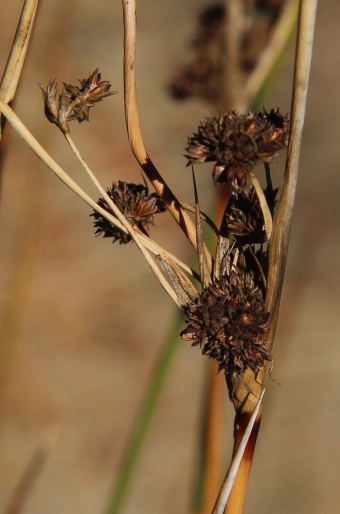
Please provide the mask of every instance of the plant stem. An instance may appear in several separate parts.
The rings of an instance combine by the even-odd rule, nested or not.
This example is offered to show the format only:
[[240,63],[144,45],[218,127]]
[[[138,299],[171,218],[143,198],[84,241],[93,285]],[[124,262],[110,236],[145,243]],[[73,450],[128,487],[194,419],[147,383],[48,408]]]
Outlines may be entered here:
[[[252,415],[243,431],[242,439],[239,442],[236,452],[234,452],[233,459],[222,486],[214,507],[212,514],[223,514],[224,510],[232,489],[235,478],[238,473],[242,473],[240,466],[242,467],[243,457],[247,458],[247,454],[249,454],[249,449],[253,447],[252,439],[252,435],[255,431],[257,434],[259,426],[256,421],[265,390],[263,390]],[[250,455],[252,460],[253,450]],[[255,430],[252,429],[255,425]],[[248,481],[248,474],[246,477]]]
[[108,504],[106,514],[117,514],[121,512],[132,482],[133,477],[149,430],[167,378],[174,358],[179,346],[179,340],[178,335],[183,319],[182,313],[178,312],[174,323],[160,354],[150,385],[146,394],[142,405],[136,419],[127,451],[124,456],[120,468],[120,473]]
[[[22,70],[26,55],[32,31],[38,3],[38,0],[26,0],[23,7],[14,39],[0,86],[0,99],[9,104],[11,103],[14,97]],[[1,139],[1,134],[4,124],[0,114],[0,141]]]
[[[181,204],[164,180],[154,165],[146,151],[143,140],[141,131],[136,88],[136,6],[136,0],[122,0],[124,17],[124,95],[125,113],[128,136],[132,151],[137,161],[142,168],[145,174],[161,197],[170,213],[183,231],[197,252],[196,226],[183,208]],[[206,257],[211,271],[211,256],[205,247]]]
[[[297,181],[301,143],[311,62],[317,0],[304,0],[300,4],[292,106],[291,130],[287,155],[285,178],[282,194],[275,217],[272,237],[269,247],[269,268],[267,284],[266,308],[270,315],[268,326],[270,326],[268,347],[270,351],[273,345],[277,321],[285,268]],[[234,452],[236,451],[244,430],[253,411],[257,400],[261,392],[265,378],[266,366],[256,377],[250,369],[245,372],[242,381],[236,390],[234,402],[236,410]],[[226,509],[226,514],[242,514],[245,500],[250,470],[262,413],[259,413],[230,497]]]

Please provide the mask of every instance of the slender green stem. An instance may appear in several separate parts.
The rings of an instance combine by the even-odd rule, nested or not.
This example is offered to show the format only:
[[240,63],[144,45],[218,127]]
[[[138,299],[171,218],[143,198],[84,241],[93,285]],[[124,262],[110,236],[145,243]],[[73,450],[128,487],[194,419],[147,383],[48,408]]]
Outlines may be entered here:
[[179,333],[183,318],[182,313],[178,312],[168,337],[159,356],[152,379],[134,426],[130,441],[129,446],[123,458],[117,483],[116,483],[107,507],[106,514],[117,514],[121,512],[131,486],[141,453],[144,447],[146,437],[152,422],[167,378],[175,355],[179,345],[178,333]]

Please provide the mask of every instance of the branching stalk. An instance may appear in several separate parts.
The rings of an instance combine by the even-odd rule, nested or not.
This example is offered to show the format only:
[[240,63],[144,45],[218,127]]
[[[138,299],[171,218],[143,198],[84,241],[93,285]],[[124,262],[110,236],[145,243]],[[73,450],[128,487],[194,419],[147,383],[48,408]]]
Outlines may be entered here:
[[[115,225],[121,227],[131,235],[146,259],[152,270],[163,287],[178,306],[180,306],[176,294],[164,277],[144,246],[141,242],[139,237],[116,206],[113,204],[113,211],[115,212],[116,218],[103,209],[86,194],[49,155],[34,138],[9,106],[0,101],[0,110],[5,116],[19,134],[29,145],[37,155],[66,185],[89,205],[99,212]],[[117,217],[120,224],[117,223]]]

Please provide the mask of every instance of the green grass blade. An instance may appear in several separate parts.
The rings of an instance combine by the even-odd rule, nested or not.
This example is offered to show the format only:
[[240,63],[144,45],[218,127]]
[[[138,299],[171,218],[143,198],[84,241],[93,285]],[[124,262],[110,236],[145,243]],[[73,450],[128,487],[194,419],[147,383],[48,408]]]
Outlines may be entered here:
[[116,514],[121,513],[133,480],[140,456],[145,444],[147,434],[151,425],[167,378],[180,341],[178,336],[183,322],[183,314],[179,310],[174,321],[170,332],[161,352],[149,387],[134,426],[129,445],[123,459],[119,476],[108,503],[106,514]]

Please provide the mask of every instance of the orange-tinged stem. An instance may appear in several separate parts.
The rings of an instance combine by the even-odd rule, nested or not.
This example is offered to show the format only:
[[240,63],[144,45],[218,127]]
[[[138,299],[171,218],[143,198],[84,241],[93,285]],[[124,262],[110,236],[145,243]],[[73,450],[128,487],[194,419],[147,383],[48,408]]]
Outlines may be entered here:
[[[251,468],[258,434],[261,422],[261,416],[262,408],[260,408],[259,412],[243,456],[228,502],[225,510],[225,514],[242,514],[244,507]],[[235,416],[235,427],[237,427],[235,434],[233,455],[234,455],[248,425],[250,417],[249,413],[242,413]]]
[[206,467],[207,471],[206,480],[206,491],[204,512],[210,513],[214,505],[220,486],[222,474],[222,459],[221,442],[223,439],[223,418],[222,413],[223,397],[222,386],[224,386],[223,382],[217,372],[216,361],[210,361],[208,370],[209,384],[208,424],[207,428],[208,442],[206,458]]

